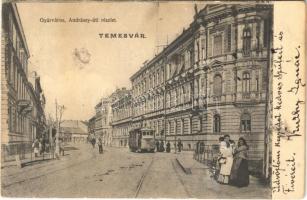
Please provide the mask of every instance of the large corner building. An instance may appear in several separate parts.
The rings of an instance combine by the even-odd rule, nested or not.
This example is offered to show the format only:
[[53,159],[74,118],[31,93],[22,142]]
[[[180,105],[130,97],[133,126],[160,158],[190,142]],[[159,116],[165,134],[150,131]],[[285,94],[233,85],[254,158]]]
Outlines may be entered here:
[[272,7],[268,5],[257,5],[247,4],[238,5],[225,4],[221,5],[208,5],[203,9],[195,12],[194,20],[187,29],[161,52],[151,60],[145,63],[130,79],[132,83],[132,127],[149,127],[155,129],[156,138],[172,142],[172,147],[179,138],[183,143],[183,148],[187,150],[193,149],[198,140],[205,141],[205,145],[217,144],[220,136],[227,134],[236,142],[241,135],[248,140],[250,147],[250,158],[257,160],[263,160],[265,144],[264,146],[266,127],[266,106],[268,89],[270,61],[271,27]]

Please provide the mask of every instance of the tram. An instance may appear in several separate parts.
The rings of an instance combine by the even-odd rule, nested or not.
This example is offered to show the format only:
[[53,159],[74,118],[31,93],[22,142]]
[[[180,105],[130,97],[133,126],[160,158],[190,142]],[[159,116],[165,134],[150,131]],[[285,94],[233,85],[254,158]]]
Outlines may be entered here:
[[154,152],[155,148],[155,141],[154,134],[154,130],[149,128],[138,128],[131,130],[129,133],[129,147],[130,151],[135,152],[143,152],[145,151],[150,152]]

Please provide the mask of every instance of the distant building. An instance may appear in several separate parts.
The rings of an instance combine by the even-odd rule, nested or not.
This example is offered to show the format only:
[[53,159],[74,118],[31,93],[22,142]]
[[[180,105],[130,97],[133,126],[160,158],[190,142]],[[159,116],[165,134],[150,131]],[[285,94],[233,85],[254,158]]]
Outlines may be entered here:
[[46,123],[45,115],[44,111],[45,99],[40,83],[40,78],[35,74],[28,74],[28,59],[30,54],[27,45],[21,22],[19,16],[16,4],[14,3],[4,3],[2,6],[2,23],[1,46],[1,130],[1,145],[2,161],[11,160],[15,155],[19,155],[21,159],[25,158],[26,154],[31,152],[31,144],[35,138],[43,138],[45,133]]
[[98,138],[102,138],[102,141],[104,145],[108,145],[110,146],[112,142],[112,128],[111,124],[112,112],[111,108],[112,100],[110,97],[104,97],[106,98],[102,98],[100,102],[95,106],[96,113],[95,118],[95,137]]
[[128,147],[128,143],[129,131],[131,130],[132,126],[132,101],[131,90],[126,90],[126,88],[122,88],[121,90],[117,90],[117,94],[115,99],[112,104],[112,117],[113,115],[112,122],[112,145],[120,147]]
[[87,124],[85,122],[78,120],[64,120],[60,125],[60,138],[63,138],[65,142],[82,143],[86,142],[89,135],[88,128]]
[[88,124],[88,133],[91,134],[95,134],[95,126],[96,118],[94,115],[93,117],[89,119]]

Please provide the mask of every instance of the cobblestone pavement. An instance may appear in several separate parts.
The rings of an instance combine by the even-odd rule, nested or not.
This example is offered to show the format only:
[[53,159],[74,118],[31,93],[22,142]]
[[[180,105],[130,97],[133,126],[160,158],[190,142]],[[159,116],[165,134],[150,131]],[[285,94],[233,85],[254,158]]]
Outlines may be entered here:
[[[65,156],[58,160],[45,161],[33,164],[20,169],[16,167],[8,167],[2,169],[2,196],[13,197],[106,197],[147,198],[152,197],[171,198],[270,198],[270,189],[258,183],[255,178],[251,178],[251,183],[248,187],[239,189],[231,186],[218,184],[212,179],[206,167],[199,167],[200,165],[194,164],[190,154],[186,153],[179,154],[169,153],[134,153],[130,152],[126,149],[111,147],[105,147],[105,154],[98,154],[98,148],[93,149],[89,144],[75,145],[77,150],[73,150],[67,151]],[[185,163],[191,163],[188,168],[191,168],[192,174],[185,174],[176,161],[176,157],[185,160]]]

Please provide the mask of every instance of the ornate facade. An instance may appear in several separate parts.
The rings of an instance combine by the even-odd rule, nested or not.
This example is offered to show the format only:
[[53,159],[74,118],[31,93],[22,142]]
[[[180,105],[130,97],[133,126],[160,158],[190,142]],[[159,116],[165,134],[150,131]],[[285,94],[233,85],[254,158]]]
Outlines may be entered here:
[[19,155],[21,159],[25,158],[25,155],[31,151],[31,144],[35,138],[40,138],[44,137],[44,133],[46,126],[46,120],[44,111],[45,99],[40,83],[40,79],[36,73],[28,73],[28,64],[29,52],[17,8],[15,3],[4,3],[3,6],[2,18],[1,55],[1,133],[2,155],[2,161],[9,160],[16,155]]
[[183,143],[183,149],[194,149],[196,141],[201,140],[205,141],[206,145],[217,143],[219,137],[225,134],[229,134],[233,140],[237,141],[238,137],[243,136],[248,140],[251,148],[251,157],[259,160],[263,158],[266,117],[265,111],[266,107],[266,98],[268,90],[268,72],[270,65],[269,52],[269,46],[271,42],[271,35],[268,31],[271,27],[272,7],[265,5],[235,5],[226,4],[222,5],[209,5],[198,12],[196,7],[194,20],[187,29],[160,53],[146,64],[130,78],[132,83],[133,127],[150,127],[155,129],[157,139],[164,139],[173,143],[180,138]]

